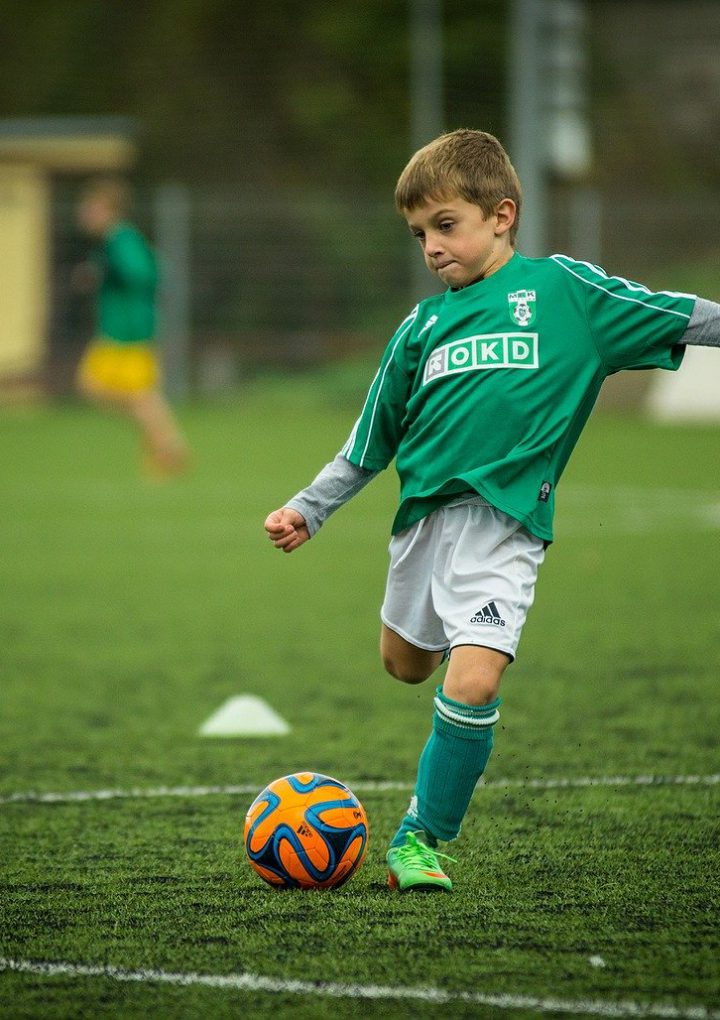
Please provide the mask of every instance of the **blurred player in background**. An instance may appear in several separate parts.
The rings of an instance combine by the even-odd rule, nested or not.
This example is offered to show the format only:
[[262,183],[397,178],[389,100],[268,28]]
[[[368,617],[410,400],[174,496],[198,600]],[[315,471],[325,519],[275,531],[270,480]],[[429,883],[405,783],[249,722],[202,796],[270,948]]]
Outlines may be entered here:
[[123,179],[109,177],[92,180],[85,189],[78,204],[77,217],[80,228],[96,242],[87,262],[76,270],[74,281],[79,290],[97,290],[96,334],[81,358],[77,378],[78,388],[85,397],[104,407],[128,416],[140,428],[144,466],[153,475],[179,474],[187,466],[188,448],[170,408],[161,391],[159,367],[155,341],[158,274],[155,255],[141,232],[128,221],[131,199],[129,187]]
[[409,685],[425,681],[448,656],[447,673],[435,692],[432,731],[419,759],[415,793],[388,850],[389,884],[397,890],[452,888],[439,860],[438,841],[455,839],[490,754],[499,713],[501,678],[514,657],[552,530],[556,486],[606,377],[622,369],[679,368],[687,343],[720,347],[720,305],[691,295],[649,289],[562,255],[530,260],[514,250],[522,198],[518,177],[499,141],[485,132],[460,130],[440,137],[414,155],[398,180],[395,202],[420,247],[428,268],[448,289],[414,307],[389,342],[360,416],[344,448],[311,485],[266,518],[265,528],[275,547],[290,553],[314,535],[324,521],[394,459],[401,483],[400,506],[393,523],[388,580],[382,609],[381,652],[387,672]]

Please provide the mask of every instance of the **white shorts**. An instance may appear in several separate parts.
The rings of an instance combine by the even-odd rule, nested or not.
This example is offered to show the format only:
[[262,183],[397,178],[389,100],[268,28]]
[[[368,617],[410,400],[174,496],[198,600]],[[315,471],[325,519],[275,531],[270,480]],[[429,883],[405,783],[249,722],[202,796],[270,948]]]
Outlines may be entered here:
[[381,617],[384,624],[413,645],[428,650],[439,651],[462,645],[481,645],[501,651],[514,658],[524,623],[533,600],[537,572],[544,558],[544,542],[524,529],[519,522],[478,498],[439,509],[391,539],[389,550],[391,559]]

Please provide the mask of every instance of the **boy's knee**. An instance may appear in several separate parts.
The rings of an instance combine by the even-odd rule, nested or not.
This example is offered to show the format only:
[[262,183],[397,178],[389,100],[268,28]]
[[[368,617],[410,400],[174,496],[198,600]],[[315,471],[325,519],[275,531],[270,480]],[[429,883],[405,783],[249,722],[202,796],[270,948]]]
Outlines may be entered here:
[[476,706],[482,706],[494,702],[498,696],[500,688],[500,677],[468,676],[461,679],[455,678],[446,679],[443,688],[448,697],[462,704]]
[[447,696],[463,704],[479,706],[491,703],[497,698],[503,673],[511,660],[510,655],[480,646],[461,646],[453,649],[443,687]]
[[389,653],[384,652],[382,658],[384,667],[388,674],[400,681],[407,684],[419,684],[425,681],[432,673],[432,669],[427,670],[422,668],[419,663],[406,661]]
[[411,684],[418,684],[424,682],[434,671],[442,660],[442,653],[430,651],[414,645],[383,624],[380,643],[381,658],[385,669],[390,675],[404,683]]

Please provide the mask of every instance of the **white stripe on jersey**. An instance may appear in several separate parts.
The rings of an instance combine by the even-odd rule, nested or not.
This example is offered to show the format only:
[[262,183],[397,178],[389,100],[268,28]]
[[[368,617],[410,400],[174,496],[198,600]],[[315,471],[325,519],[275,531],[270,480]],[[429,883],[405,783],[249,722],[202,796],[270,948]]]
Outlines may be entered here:
[[595,282],[574,271],[564,260],[583,266],[588,269],[602,280],[616,280],[630,291],[642,293],[651,296],[657,294],[673,297],[684,297],[692,299],[697,296],[681,292],[663,291],[654,292],[645,286],[618,276],[610,276],[599,267],[584,261],[574,260],[562,254],[551,255],[552,260],[576,278],[587,284],[603,291],[611,297],[637,304],[689,320],[692,315],[672,309],[664,308],[646,301],[613,292],[599,282]]
[[[359,466],[364,467],[363,463],[370,442],[374,420],[385,376],[392,361],[397,346],[407,333],[417,318],[419,307],[417,305],[400,325],[396,333],[396,339],[383,370],[381,379],[376,392],[369,424],[367,439],[360,458]],[[349,455],[352,451],[360,422],[364,416],[373,387],[380,373],[379,367],[372,382],[364,405],[360,415],[355,424],[346,443],[340,452],[349,459]]]

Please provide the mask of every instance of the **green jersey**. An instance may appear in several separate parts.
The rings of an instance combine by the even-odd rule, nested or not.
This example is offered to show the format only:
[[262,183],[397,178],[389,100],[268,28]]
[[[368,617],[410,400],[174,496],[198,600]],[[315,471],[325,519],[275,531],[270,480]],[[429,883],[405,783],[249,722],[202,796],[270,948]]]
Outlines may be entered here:
[[387,347],[360,416],[342,452],[351,463],[370,470],[383,470],[395,456],[401,485],[400,504],[392,529],[394,534],[466,493],[477,493],[543,539],[551,541],[556,486],[606,377],[622,369],[679,368],[685,348],[678,344],[686,330],[696,299],[693,295],[652,291],[636,283],[606,274],[601,268],[560,255],[533,260],[516,253],[498,272],[459,291],[450,290],[421,302],[400,326]]
[[119,342],[148,341],[153,339],[155,332],[155,303],[157,283],[156,261],[152,250],[141,233],[131,224],[119,223],[104,239],[94,256],[101,274],[98,302],[98,331],[101,336]]

